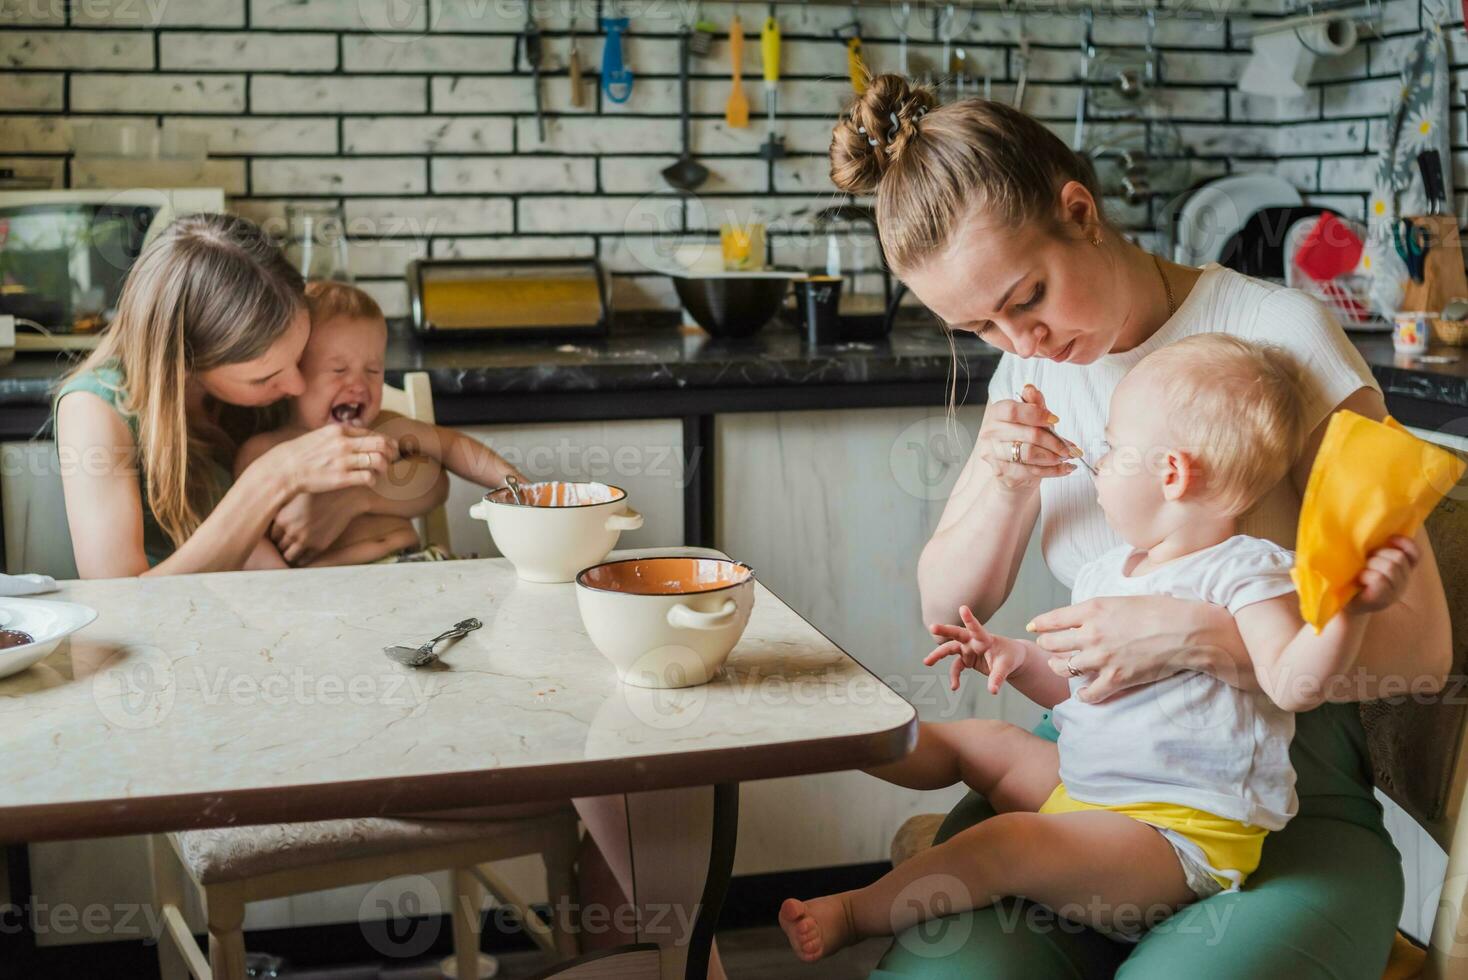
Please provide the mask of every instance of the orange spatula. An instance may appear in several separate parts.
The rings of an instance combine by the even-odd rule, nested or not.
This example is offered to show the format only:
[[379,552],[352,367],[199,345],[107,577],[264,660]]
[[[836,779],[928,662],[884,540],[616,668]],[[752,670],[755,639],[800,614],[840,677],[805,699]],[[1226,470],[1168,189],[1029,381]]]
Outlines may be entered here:
[[726,122],[731,128],[747,128],[749,121],[749,104],[742,87],[742,63],[744,35],[740,18],[736,15],[731,18],[729,30],[729,45],[732,63],[732,89],[726,107]]

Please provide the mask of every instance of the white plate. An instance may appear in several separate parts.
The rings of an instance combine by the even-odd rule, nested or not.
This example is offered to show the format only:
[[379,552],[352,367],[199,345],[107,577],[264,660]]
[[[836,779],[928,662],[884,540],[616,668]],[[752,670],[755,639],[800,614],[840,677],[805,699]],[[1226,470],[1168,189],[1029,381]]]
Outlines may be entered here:
[[1222,177],[1197,188],[1179,210],[1177,217],[1175,260],[1183,264],[1198,266],[1219,260],[1228,241],[1260,209],[1273,206],[1299,206],[1302,202],[1301,194],[1291,185],[1273,174],[1247,173]]
[[72,602],[16,598],[0,598],[0,629],[18,630],[33,636],[34,642],[21,646],[0,650],[0,677],[8,676],[25,669],[49,655],[64,638],[91,623],[98,614],[90,607]]

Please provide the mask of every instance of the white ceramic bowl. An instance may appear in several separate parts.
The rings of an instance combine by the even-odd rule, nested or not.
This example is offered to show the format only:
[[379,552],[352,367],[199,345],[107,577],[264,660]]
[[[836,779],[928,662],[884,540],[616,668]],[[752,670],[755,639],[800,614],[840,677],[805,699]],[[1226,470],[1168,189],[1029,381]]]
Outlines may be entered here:
[[521,579],[537,582],[570,582],[580,570],[601,561],[613,549],[621,532],[642,527],[643,516],[626,505],[627,493],[620,488],[597,482],[580,483],[551,481],[519,485],[523,502],[517,505],[508,487],[490,491],[470,508],[470,516],[485,520],[497,548],[512,563]]
[[612,561],[586,568],[576,576],[577,605],[591,642],[614,664],[623,683],[646,688],[679,688],[707,683],[715,676],[744,631],[753,606],[755,577],[750,566],[728,559],[685,557],[650,557]]
[[48,656],[64,638],[91,623],[96,618],[97,612],[88,606],[70,602],[19,598],[0,598],[0,629],[21,631],[31,636],[35,641],[24,645],[0,649],[0,677],[11,675],[27,668]]

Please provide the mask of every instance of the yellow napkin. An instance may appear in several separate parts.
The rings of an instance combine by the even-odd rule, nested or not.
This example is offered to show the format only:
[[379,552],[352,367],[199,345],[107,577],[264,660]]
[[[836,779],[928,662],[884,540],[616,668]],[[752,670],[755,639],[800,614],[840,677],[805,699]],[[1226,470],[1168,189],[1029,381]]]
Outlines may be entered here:
[[1391,417],[1379,423],[1345,409],[1332,415],[1310,473],[1299,519],[1295,566],[1291,573],[1299,595],[1301,615],[1317,632],[1360,591],[1356,580],[1366,564],[1366,557],[1396,535],[1413,536],[1434,507],[1464,473],[1465,463],[1452,453],[1412,436]]

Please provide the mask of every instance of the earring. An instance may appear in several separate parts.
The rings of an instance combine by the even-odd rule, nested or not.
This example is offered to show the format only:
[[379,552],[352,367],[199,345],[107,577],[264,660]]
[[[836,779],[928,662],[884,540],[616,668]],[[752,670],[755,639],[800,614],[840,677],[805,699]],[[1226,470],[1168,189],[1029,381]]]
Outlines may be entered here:
[[1102,238],[1098,235],[1091,239],[1091,245],[1098,247],[1102,245]]

